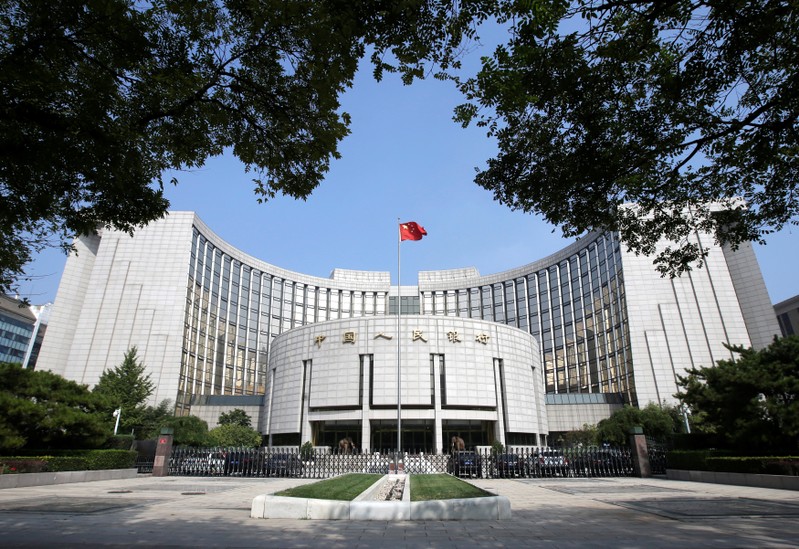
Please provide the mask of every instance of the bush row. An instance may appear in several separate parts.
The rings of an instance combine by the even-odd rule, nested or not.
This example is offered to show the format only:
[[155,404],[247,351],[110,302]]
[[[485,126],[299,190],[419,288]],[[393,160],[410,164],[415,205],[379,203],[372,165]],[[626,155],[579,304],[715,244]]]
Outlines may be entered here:
[[5,473],[27,473],[50,472],[133,468],[135,464],[137,455],[135,451],[121,450],[73,450],[69,451],[47,452],[48,455],[33,455],[0,457],[0,463]]
[[668,468],[675,469],[760,474],[799,476],[799,456],[757,456],[751,457],[731,456],[729,451],[709,450],[675,450],[667,453]]

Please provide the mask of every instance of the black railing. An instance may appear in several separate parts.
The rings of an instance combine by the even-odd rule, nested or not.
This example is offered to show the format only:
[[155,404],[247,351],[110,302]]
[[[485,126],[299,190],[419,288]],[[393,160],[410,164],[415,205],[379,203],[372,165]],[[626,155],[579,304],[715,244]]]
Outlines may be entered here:
[[152,473],[153,469],[154,461],[154,456],[138,456],[135,465],[137,469],[137,473]]
[[651,438],[647,436],[647,443],[648,455],[651,473],[655,475],[666,475],[667,462],[666,455],[668,448],[666,444]]
[[[498,455],[487,448],[446,454],[379,452],[365,454],[353,453],[300,452],[296,449],[175,448],[171,457],[168,474],[180,476],[282,477],[315,478],[322,479],[346,473],[371,473],[386,474],[398,467],[404,472],[413,474],[446,473],[462,477],[491,478],[544,478],[633,476],[632,454],[628,448],[606,447],[540,448],[536,447],[514,447]],[[660,463],[650,451],[650,460],[654,472],[660,472]]]

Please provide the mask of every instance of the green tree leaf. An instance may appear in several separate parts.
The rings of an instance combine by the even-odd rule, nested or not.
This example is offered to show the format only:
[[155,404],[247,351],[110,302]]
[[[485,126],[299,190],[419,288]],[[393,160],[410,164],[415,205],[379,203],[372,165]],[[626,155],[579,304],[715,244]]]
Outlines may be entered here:
[[654,403],[650,403],[642,409],[627,404],[621,409],[614,412],[611,417],[600,421],[596,428],[596,443],[607,443],[624,446],[628,445],[631,429],[638,426],[642,427],[645,435],[662,440],[679,431],[681,427],[678,417],[673,408],[666,406],[660,406]]
[[194,2],[155,0],[150,2],[61,0],[43,8],[37,3],[13,0],[0,4],[0,90],[0,234],[0,291],[11,287],[33,251],[48,245],[53,236],[67,249],[72,237],[106,225],[129,232],[164,215],[169,205],[163,193],[164,171],[200,168],[208,159],[230,151],[252,173],[257,198],[260,202],[281,194],[304,199],[322,182],[332,159],[339,158],[338,144],[349,134],[349,115],[340,111],[340,95],[351,86],[360,61],[369,46],[377,79],[385,72],[396,72],[408,83],[433,72],[433,64],[445,70],[456,65],[463,39],[476,36],[476,25],[498,9],[497,0],[398,2],[378,0],[264,0],[256,2],[198,0]]
[[161,428],[165,427],[173,429],[173,444],[177,446],[207,446],[211,444],[207,422],[195,416],[180,416],[168,418],[162,423]]
[[[736,246],[744,241],[763,241],[763,235],[799,220],[799,100],[795,91],[799,64],[797,4],[778,0],[747,0],[726,3],[581,0],[573,3],[553,2],[543,15],[534,10],[520,13],[511,21],[511,39],[484,61],[479,75],[459,83],[469,103],[455,110],[461,124],[476,120],[496,138],[499,152],[476,177],[477,184],[493,192],[495,199],[514,209],[541,214],[570,237],[593,230],[619,231],[625,244],[637,253],[656,254],[660,271],[675,275],[703,261],[706,251],[686,238],[698,229],[713,234],[720,243]],[[677,243],[665,251],[655,246],[662,237]]]
[[246,427],[251,427],[251,418],[244,410],[236,408],[228,412],[220,414],[218,421],[218,425],[238,425]]
[[146,418],[154,412],[146,408],[145,403],[155,390],[155,385],[146,371],[146,366],[138,361],[137,349],[134,345],[125,353],[122,363],[115,367],[104,371],[93,390],[94,393],[103,397],[107,404],[106,412],[110,415],[117,409],[121,409],[120,427],[118,432],[123,433],[138,432],[146,425]]
[[21,448],[54,449],[99,448],[112,432],[112,425],[102,412],[105,405],[103,398],[90,392],[85,385],[81,385],[50,372],[24,369],[18,364],[0,363],[0,451],[6,452]]
[[262,440],[262,435],[250,427],[239,424],[230,423],[220,425],[214,428],[209,431],[209,439],[214,446],[225,447],[242,447],[251,448],[260,447]]
[[695,423],[697,429],[723,436],[733,448],[751,453],[792,452],[799,450],[799,335],[776,339],[767,348],[757,351],[739,346],[727,346],[738,356],[734,359],[718,361],[715,366],[689,369],[686,376],[678,376],[678,384],[683,390],[674,396],[683,402],[697,419]]

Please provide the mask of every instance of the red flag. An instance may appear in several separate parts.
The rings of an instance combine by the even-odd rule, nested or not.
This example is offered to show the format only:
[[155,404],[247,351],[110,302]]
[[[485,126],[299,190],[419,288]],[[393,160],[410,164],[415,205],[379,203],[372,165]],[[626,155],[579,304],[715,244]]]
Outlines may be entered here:
[[400,236],[400,241],[409,240],[413,240],[418,241],[428,234],[424,228],[416,222],[407,222],[399,224]]

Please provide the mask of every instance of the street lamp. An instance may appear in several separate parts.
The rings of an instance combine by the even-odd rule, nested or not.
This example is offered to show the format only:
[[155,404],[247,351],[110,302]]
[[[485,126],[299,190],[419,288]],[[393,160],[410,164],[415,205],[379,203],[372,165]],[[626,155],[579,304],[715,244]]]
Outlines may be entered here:
[[122,410],[121,407],[120,407],[113,412],[113,417],[116,417],[116,421],[114,430],[114,434],[116,437],[117,433]]

